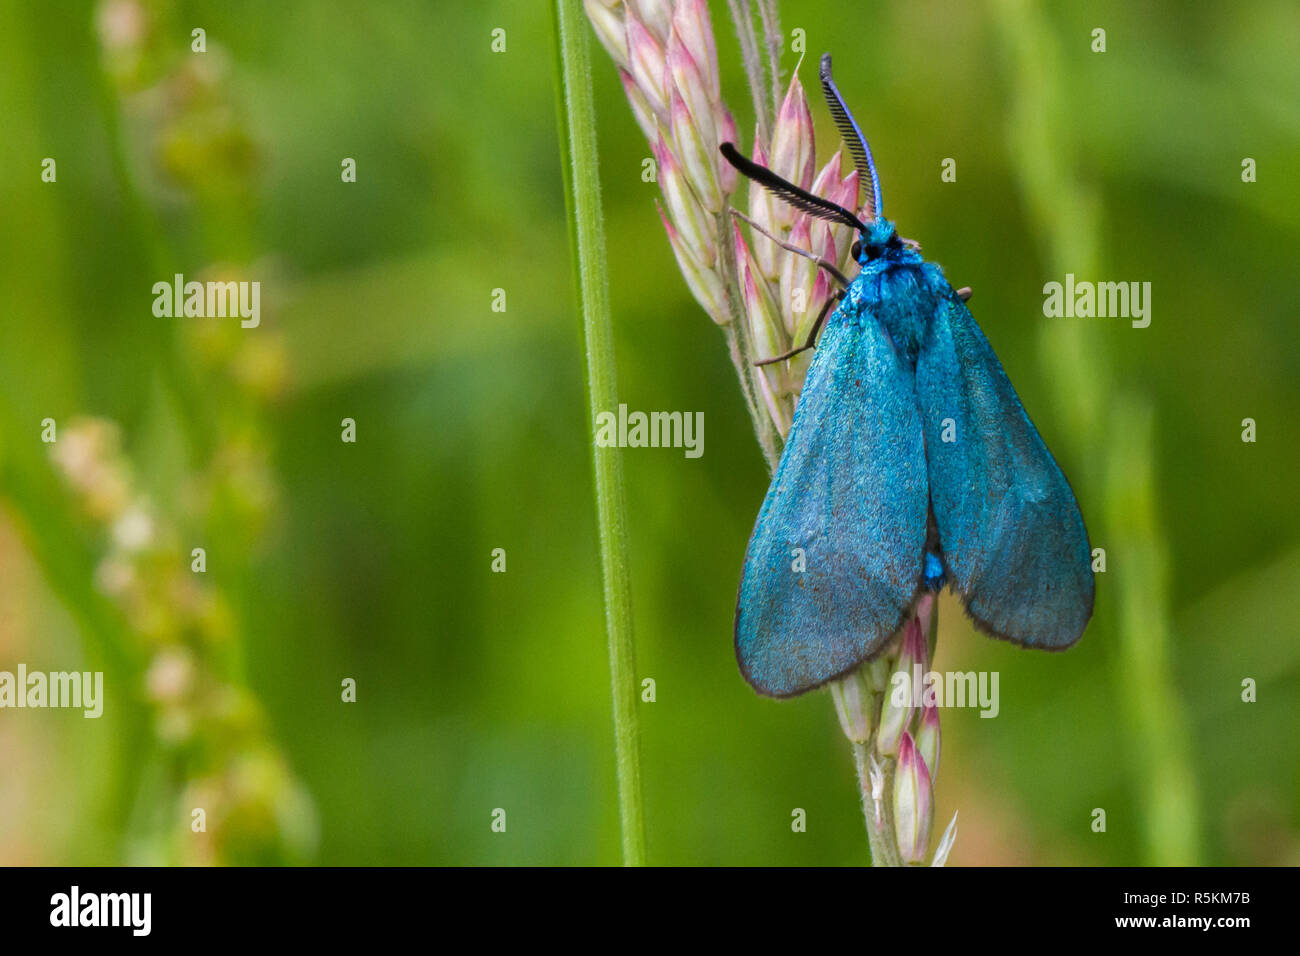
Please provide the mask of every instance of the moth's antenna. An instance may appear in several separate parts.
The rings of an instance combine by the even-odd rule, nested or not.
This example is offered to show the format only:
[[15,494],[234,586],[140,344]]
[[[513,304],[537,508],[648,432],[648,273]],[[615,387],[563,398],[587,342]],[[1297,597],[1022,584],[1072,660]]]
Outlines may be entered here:
[[804,212],[817,218],[849,226],[863,233],[867,233],[867,226],[851,212],[836,204],[806,191],[782,178],[767,168],[757,164],[740,154],[732,143],[728,142],[720,145],[720,151],[726,160],[741,173],[769,190],[785,201]]
[[881,216],[883,206],[879,182],[870,148],[858,125],[850,112],[833,80],[831,70],[831,56],[828,51],[822,55],[819,74],[824,94],[834,121],[853,157],[860,179],[869,179],[871,186],[871,195],[868,207],[869,217],[873,219]]

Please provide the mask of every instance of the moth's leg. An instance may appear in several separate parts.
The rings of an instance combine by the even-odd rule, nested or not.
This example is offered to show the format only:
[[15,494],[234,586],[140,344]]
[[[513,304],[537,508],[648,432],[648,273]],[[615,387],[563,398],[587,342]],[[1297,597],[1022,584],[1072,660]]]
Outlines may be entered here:
[[973,293],[972,287],[963,287],[955,291],[956,293],[963,302],[969,301]]
[[851,282],[834,264],[810,251],[801,248],[776,237],[749,217],[734,208],[730,210],[732,215],[747,223],[752,228],[786,250],[809,259],[833,277],[845,289]]
[[845,292],[841,289],[829,297],[822,307],[812,326],[806,343],[781,355],[753,362],[756,367],[768,365],[787,360],[802,352],[815,346],[818,333],[832,307],[844,296]]

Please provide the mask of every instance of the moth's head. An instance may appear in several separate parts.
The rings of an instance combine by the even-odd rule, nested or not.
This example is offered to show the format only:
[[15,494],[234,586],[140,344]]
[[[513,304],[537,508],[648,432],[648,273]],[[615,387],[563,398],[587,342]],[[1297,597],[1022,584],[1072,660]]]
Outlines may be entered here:
[[892,222],[881,216],[870,221],[858,240],[854,242],[851,251],[852,256],[863,266],[876,259],[882,258],[902,249],[903,245]]

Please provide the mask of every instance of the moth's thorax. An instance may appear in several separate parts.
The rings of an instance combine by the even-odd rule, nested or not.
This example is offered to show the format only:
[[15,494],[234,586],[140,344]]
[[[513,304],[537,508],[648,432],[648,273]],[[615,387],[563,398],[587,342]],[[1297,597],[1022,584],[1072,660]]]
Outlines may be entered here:
[[896,248],[889,248],[885,255],[867,260],[847,291],[841,312],[847,322],[878,321],[889,335],[894,345],[913,365],[916,361],[928,322],[939,300],[952,292],[938,265],[925,261],[917,252],[901,244]]

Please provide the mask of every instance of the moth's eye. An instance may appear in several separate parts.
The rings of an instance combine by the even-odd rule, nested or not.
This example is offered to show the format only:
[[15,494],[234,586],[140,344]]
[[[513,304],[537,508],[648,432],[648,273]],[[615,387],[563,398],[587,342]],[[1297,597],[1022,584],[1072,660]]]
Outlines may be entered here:
[[860,240],[855,240],[851,247],[851,257],[856,260],[860,257],[861,249],[861,244]]

